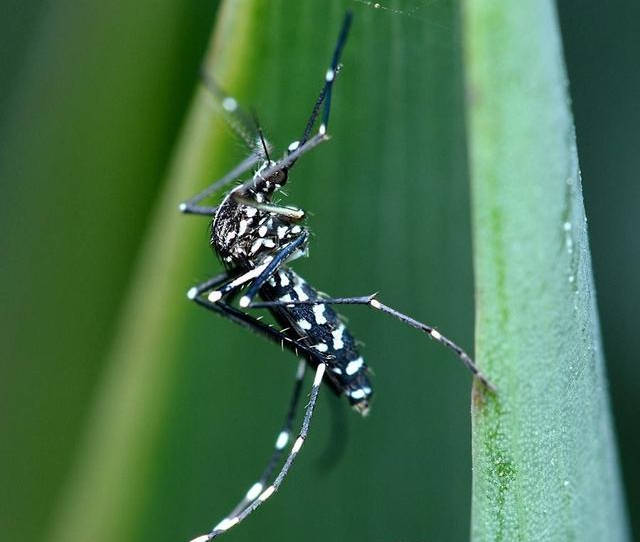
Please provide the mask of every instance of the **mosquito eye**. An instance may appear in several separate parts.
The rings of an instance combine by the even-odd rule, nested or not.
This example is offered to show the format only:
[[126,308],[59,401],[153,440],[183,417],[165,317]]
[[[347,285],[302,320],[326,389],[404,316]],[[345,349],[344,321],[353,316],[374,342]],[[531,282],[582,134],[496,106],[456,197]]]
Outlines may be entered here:
[[283,170],[277,172],[274,176],[274,183],[278,184],[282,186],[283,185],[287,182],[288,174],[287,170],[283,168]]

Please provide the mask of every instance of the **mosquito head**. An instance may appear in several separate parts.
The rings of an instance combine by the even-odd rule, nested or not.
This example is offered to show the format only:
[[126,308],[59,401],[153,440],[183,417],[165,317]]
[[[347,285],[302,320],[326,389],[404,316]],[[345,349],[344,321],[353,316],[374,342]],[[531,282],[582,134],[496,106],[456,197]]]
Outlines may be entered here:
[[270,147],[265,138],[257,116],[256,111],[251,111],[258,136],[256,140],[256,148],[254,152],[263,158],[263,162],[254,175],[253,182],[253,190],[258,194],[262,194],[263,198],[268,200],[273,193],[286,183],[287,179],[287,167],[273,169],[276,164],[271,158],[269,153]]
[[273,167],[277,164],[273,161],[269,160],[265,160],[254,174],[252,189],[256,195],[261,194],[265,200],[269,200],[273,193],[281,188],[287,182],[288,176],[288,168],[279,168],[274,171]]

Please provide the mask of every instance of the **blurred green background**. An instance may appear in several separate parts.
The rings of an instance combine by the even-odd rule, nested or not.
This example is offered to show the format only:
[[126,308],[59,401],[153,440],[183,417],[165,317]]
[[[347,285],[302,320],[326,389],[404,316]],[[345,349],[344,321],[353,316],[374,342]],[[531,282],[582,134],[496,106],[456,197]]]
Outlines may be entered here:
[[[296,361],[275,347],[186,302],[184,291],[220,268],[207,247],[207,221],[165,213],[187,195],[164,181],[191,98],[216,12],[216,2],[164,0],[126,4],[2,0],[0,23],[0,225],[1,229],[0,532],[3,540],[45,539],[68,518],[74,466],[83,461],[97,419],[123,406],[103,402],[115,380],[116,338],[127,334],[138,314],[124,308],[134,286],[161,280],[166,267],[148,264],[162,259],[160,232],[173,232],[172,242],[183,240],[191,255],[171,264],[183,277],[167,290],[138,289],[138,304],[156,295],[166,324],[174,333],[157,362],[169,385],[155,389],[148,375],[134,384],[158,401],[127,412],[145,428],[144,472],[123,472],[112,480],[128,500],[110,504],[119,540],[182,541],[201,533],[217,522],[244,492],[267,458],[288,398]],[[256,108],[271,140],[281,149],[300,132],[319,87],[345,5],[355,10],[355,23],[336,90],[332,120],[332,141],[296,165],[289,188],[290,200],[311,211],[312,256],[295,267],[321,289],[341,296],[381,290],[383,300],[437,325],[470,350],[473,343],[473,296],[458,3],[443,0],[387,3],[398,12],[337,0],[301,4],[279,1],[262,3],[251,35],[253,67],[237,91],[243,102]],[[311,437],[281,493],[241,527],[227,534],[228,540],[325,540],[463,540],[468,539],[470,486],[469,429],[469,378],[450,355],[411,331],[379,315],[355,308],[345,311],[374,371],[377,394],[371,417],[362,421],[328,393],[322,393]],[[640,413],[637,317],[640,249],[634,235],[640,230],[638,128],[640,124],[639,3],[558,2],[573,103],[603,335],[622,464],[634,532],[640,534],[640,443],[636,422]],[[243,156],[243,148],[227,130],[224,156],[194,186],[202,186]]]

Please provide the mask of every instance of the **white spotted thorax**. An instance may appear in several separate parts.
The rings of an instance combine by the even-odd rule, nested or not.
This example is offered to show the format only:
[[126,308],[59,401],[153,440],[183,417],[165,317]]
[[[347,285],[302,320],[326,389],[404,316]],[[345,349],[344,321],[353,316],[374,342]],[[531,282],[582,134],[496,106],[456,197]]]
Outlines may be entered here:
[[[290,229],[294,227],[289,218],[270,211],[272,195],[285,184],[287,179],[287,171],[279,171],[265,178],[262,173],[276,163],[266,159],[254,174],[251,182],[241,185],[230,191],[219,206],[212,222],[211,243],[216,252],[221,258],[227,267],[250,267],[260,260],[260,254],[270,253],[294,238]],[[257,208],[254,203],[265,205],[263,209]]]

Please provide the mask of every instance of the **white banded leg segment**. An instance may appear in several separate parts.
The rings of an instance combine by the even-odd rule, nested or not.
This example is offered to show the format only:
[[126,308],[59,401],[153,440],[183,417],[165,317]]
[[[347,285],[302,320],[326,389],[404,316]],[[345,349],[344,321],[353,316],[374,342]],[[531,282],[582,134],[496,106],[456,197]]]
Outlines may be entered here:
[[245,497],[246,501],[252,501],[259,496],[263,489],[263,483],[259,482],[256,482],[248,491]]
[[258,480],[249,489],[242,500],[237,504],[227,517],[230,518],[237,517],[249,505],[263,494],[268,483],[268,481],[280,460],[285,449],[290,439],[292,422],[296,411],[300,396],[301,389],[306,367],[306,361],[300,360],[296,370],[294,386],[290,401],[281,430],[276,439],[272,455]]
[[[466,367],[489,389],[494,392],[497,391],[494,385],[479,370],[469,355],[458,345],[431,326],[418,321],[382,303],[375,298],[376,294],[367,296],[348,298],[322,298],[322,304],[366,304],[379,311],[390,315],[408,325],[426,333],[432,338],[455,353]],[[299,300],[294,303],[308,303],[304,300]],[[316,308],[322,305],[314,305],[313,309],[316,313]],[[338,340],[338,344],[334,344],[334,348],[339,344]],[[314,348],[318,348],[317,344]]]
[[194,300],[203,293],[211,289],[223,284],[229,280],[229,274],[225,272],[211,278],[204,282],[192,287],[188,290],[187,295],[188,299]]
[[295,454],[299,453],[300,449],[301,449],[303,444],[304,444],[304,438],[302,437],[298,437],[295,442],[290,453]]
[[[432,338],[444,346],[452,350],[459,358],[466,367],[489,389],[494,392],[497,391],[495,387],[479,370],[469,355],[464,350],[451,340],[443,335],[431,326],[418,321],[392,308],[385,305],[376,299],[372,297],[368,303],[372,308],[390,315],[415,328],[426,333]],[[324,300],[325,304],[328,301]]]
[[302,220],[305,216],[305,212],[299,208],[281,206],[269,203],[261,203],[251,199],[244,198],[240,196],[236,196],[235,199],[238,203],[263,211],[271,213],[294,220]]
[[213,183],[195,196],[184,202],[179,205],[179,212],[212,216],[217,208],[204,206],[199,205],[199,202],[215,193],[222,188],[234,181],[246,171],[250,169],[260,158],[259,154],[253,153],[240,163],[221,179]]
[[[491,391],[496,392],[496,388],[478,368],[468,354],[458,345],[431,326],[418,321],[380,302],[375,294],[368,296],[341,298],[324,298],[311,300],[303,299],[293,300],[288,304],[295,305],[303,304],[311,305],[316,318],[316,323],[324,322],[322,312],[324,305],[340,304],[359,305],[367,305],[379,311],[392,316],[406,324],[425,333],[438,342],[453,351],[467,368]],[[287,304],[275,301],[269,301],[255,304],[256,307],[267,307]],[[322,352],[325,352],[326,345],[317,344],[312,347]],[[340,342],[339,337],[335,337],[334,349],[338,349]]]
[[266,262],[226,284],[222,288],[211,291],[208,295],[208,300],[213,303],[217,302],[230,292],[252,280],[259,276],[264,271],[270,262],[266,261]]
[[[310,395],[310,399],[305,410],[305,414],[299,434],[284,464],[272,484],[263,490],[262,493],[234,518],[233,521],[238,520],[234,525],[242,521],[268,499],[277,491],[287,475],[308,434],[311,421],[317,399],[318,394],[326,368],[327,367],[322,363],[317,367]],[[213,538],[219,534],[214,530],[211,534]]]
[[288,149],[289,152],[294,152],[300,146],[300,142],[297,140],[289,144]]
[[217,531],[222,532],[227,530],[239,523],[238,517],[229,517],[222,520],[213,530],[214,532]]
[[288,442],[290,437],[290,433],[288,430],[284,430],[279,433],[279,434],[276,440],[275,447],[276,450],[280,450],[284,449]]
[[319,364],[316,370],[316,373],[314,377],[313,387],[317,388],[319,387],[321,383],[326,369],[326,365],[322,364]]
[[267,500],[275,491],[275,487],[271,484],[264,492],[260,494],[259,499],[260,502],[263,502]]

